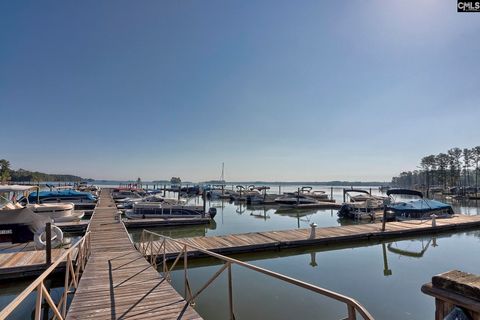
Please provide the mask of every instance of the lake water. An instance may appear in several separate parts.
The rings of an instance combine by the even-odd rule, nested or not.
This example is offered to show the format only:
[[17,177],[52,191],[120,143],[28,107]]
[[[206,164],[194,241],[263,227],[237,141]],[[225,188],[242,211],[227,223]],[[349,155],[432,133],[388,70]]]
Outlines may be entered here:
[[[480,274],[480,231],[470,231],[456,234],[445,234],[435,238],[429,237],[382,243],[373,243],[352,248],[340,247],[298,249],[261,253],[238,255],[234,258],[344,294],[356,299],[368,309],[376,319],[434,319],[434,299],[420,292],[421,285],[430,281],[433,275],[455,269]],[[233,269],[234,307],[237,319],[339,319],[346,316],[346,305],[294,286],[234,265]],[[169,228],[151,228],[151,230],[173,237],[208,236],[236,233],[304,228],[313,222],[322,227],[354,223],[350,221],[339,221],[335,210],[294,211],[278,213],[275,207],[253,207],[221,201],[209,201],[206,207],[217,207],[217,215],[210,225]],[[226,274],[224,274],[202,293],[195,307],[205,319],[228,319],[228,308]],[[193,289],[200,287],[220,266],[219,262],[211,259],[190,260],[189,276]],[[29,284],[29,279],[14,282],[0,281],[0,308],[4,307]],[[31,319],[36,295],[32,294],[10,319]],[[455,212],[467,214],[480,214],[479,202],[452,202]],[[183,270],[173,271],[173,286],[183,294]],[[62,283],[60,278],[52,282],[55,297],[60,297]],[[334,188],[333,197],[341,203],[343,196],[343,188]],[[202,205],[202,199],[196,198],[188,200],[193,204]],[[296,186],[282,187],[282,191],[297,191]],[[136,241],[139,237],[139,230],[129,232]],[[379,194],[378,189],[372,189],[372,194]],[[330,194],[331,188],[322,189]]]
[[[353,248],[329,247],[328,251],[318,248],[286,250],[270,253],[259,253],[234,256],[241,260],[322,287],[344,294],[356,299],[368,309],[376,319],[434,319],[434,299],[420,292],[421,285],[430,281],[433,275],[455,269],[480,274],[480,230],[454,234],[446,234],[436,237],[417,238],[392,242],[374,243]],[[235,306],[236,319],[339,319],[346,316],[346,308],[343,304],[278,280],[235,266],[233,270]],[[275,207],[253,207],[221,201],[212,201],[207,204],[218,209],[215,222],[205,226],[193,226],[177,228],[157,228],[152,230],[172,237],[209,236],[237,233],[305,228],[313,222],[322,227],[354,223],[339,220],[335,210],[294,211],[278,213]],[[224,273],[213,285],[203,292],[196,305],[196,309],[206,319],[228,319],[227,281]],[[220,267],[219,262],[212,259],[203,259],[190,262],[189,276],[194,290],[200,288]],[[473,215],[480,213],[477,202],[456,202],[452,203],[455,212]],[[183,294],[183,269],[174,273],[173,286]],[[333,189],[333,196],[338,201],[343,201],[343,188]],[[131,231],[132,238],[138,239],[138,231]],[[201,200],[192,198],[191,203],[201,204]],[[375,188],[372,194],[381,194]],[[327,194],[332,191],[326,187]]]

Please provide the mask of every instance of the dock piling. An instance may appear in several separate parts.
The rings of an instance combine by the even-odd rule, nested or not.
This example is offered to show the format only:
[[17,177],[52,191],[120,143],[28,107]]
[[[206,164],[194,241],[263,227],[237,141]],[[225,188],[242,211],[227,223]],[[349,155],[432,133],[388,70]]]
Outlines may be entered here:
[[45,247],[46,253],[46,264],[49,265],[51,264],[51,223],[47,221],[45,230],[46,234],[46,249]]
[[315,239],[315,232],[316,234],[315,230],[317,226],[317,224],[316,223],[312,223],[310,224],[311,230],[309,239]]

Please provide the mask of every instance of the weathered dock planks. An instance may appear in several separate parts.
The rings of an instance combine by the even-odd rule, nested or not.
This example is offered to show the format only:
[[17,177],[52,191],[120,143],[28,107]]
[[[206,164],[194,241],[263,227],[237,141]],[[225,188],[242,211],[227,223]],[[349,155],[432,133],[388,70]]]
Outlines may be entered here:
[[[34,276],[40,275],[48,267],[46,264],[46,255],[45,250],[28,250],[24,251],[10,252],[0,254],[0,279],[12,279],[21,277]],[[52,249],[51,256],[53,262],[60,257],[64,252],[64,249]],[[65,261],[59,266],[58,271],[65,270]]]
[[117,210],[108,190],[102,190],[98,205],[93,215],[89,228],[91,232],[91,254],[67,314],[67,319],[86,319],[91,318],[102,319],[202,319],[154,268],[150,266],[140,253],[135,249],[123,224],[116,218]]
[[[366,241],[408,237],[420,235],[425,235],[472,228],[480,228],[480,216],[455,215],[452,219],[436,219],[436,226],[432,227],[431,220],[419,221],[415,220],[400,222],[387,222],[385,231],[382,231],[382,223],[377,223],[321,228],[316,228],[315,236],[311,239],[311,229],[296,229],[290,230],[236,234],[221,236],[181,238],[182,242],[207,250],[223,254],[232,254],[246,252],[270,250],[293,247],[347,243],[353,244]],[[181,245],[167,240],[166,245],[166,258],[176,257],[182,249]],[[190,247],[189,256],[204,256],[199,252]],[[162,242],[158,241],[154,246],[158,248]],[[146,255],[151,255],[149,247]],[[137,248],[141,244],[137,243]]]

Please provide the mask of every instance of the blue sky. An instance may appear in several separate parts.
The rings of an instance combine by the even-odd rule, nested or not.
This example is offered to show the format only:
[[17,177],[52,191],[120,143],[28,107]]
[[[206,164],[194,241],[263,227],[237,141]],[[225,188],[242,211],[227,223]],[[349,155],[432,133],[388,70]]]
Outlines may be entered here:
[[480,14],[457,14],[454,0],[396,1],[353,0],[345,2],[325,1],[0,1],[0,60],[1,158],[8,158],[14,167],[108,179],[158,179],[176,176],[195,181],[220,178],[221,162],[225,162],[227,180],[388,180],[403,169],[414,169],[422,155],[447,151],[451,147],[472,147],[480,144],[480,91],[478,85],[480,78]]

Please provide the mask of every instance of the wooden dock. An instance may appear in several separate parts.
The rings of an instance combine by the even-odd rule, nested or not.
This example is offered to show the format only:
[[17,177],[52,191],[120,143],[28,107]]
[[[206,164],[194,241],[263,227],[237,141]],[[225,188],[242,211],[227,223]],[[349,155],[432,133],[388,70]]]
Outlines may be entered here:
[[[40,275],[48,266],[46,263],[46,255],[45,250],[24,250],[20,251],[10,252],[0,254],[0,279],[8,279],[10,280],[16,278]],[[63,254],[64,249],[52,249],[51,257],[53,262]],[[65,270],[65,258],[64,261],[59,267],[57,271]]]
[[102,319],[202,319],[160,274],[152,267],[148,263],[132,244],[124,226],[122,222],[115,218],[117,211],[109,190],[103,189],[89,227],[91,234],[91,254],[67,314],[67,319],[85,319],[89,318]]
[[[387,222],[385,231],[382,231],[382,223],[377,223],[321,228],[316,228],[314,237],[312,238],[310,228],[279,231],[245,233],[220,236],[181,238],[182,242],[207,250],[226,255],[231,254],[258,251],[273,250],[304,246],[326,246],[334,244],[356,244],[373,240],[396,239],[470,229],[475,228],[480,228],[480,216],[455,215],[452,219],[436,219],[436,226],[432,228],[432,220],[415,220],[400,222]],[[182,246],[172,241],[167,241],[166,248],[166,258],[174,258],[182,251]],[[189,255],[195,257],[204,256],[199,251],[190,250]],[[154,246],[158,248],[162,242],[158,241]],[[147,248],[147,256],[151,255]]]

